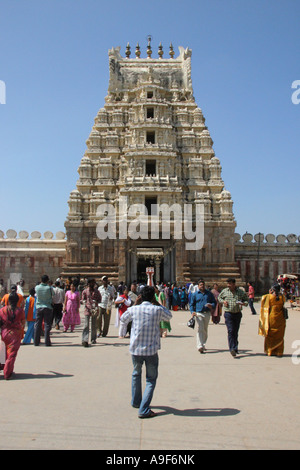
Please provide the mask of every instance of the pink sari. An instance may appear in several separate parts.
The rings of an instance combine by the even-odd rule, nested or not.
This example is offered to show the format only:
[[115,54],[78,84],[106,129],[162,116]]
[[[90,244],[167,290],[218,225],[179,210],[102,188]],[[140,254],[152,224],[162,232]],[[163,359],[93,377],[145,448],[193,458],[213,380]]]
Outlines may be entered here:
[[79,310],[80,300],[80,296],[78,291],[73,292],[70,290],[66,292],[66,310],[63,316],[62,322],[63,322],[64,327],[64,331],[68,330],[69,326],[71,327],[71,331],[73,331],[75,327],[75,325],[80,325],[81,322]]
[[214,311],[212,311],[211,316],[212,320],[214,324],[218,324],[220,322],[220,318],[222,314],[222,306],[218,301],[219,292],[215,289],[211,289],[211,293],[214,295],[216,302],[216,307]]
[[3,368],[4,374],[4,379],[9,379],[13,371],[16,358],[21,342],[23,335],[23,330],[25,322],[25,312],[23,308],[16,307],[14,314],[11,308],[6,306],[0,309],[1,335],[1,340],[5,343],[6,349],[6,359],[5,364]]

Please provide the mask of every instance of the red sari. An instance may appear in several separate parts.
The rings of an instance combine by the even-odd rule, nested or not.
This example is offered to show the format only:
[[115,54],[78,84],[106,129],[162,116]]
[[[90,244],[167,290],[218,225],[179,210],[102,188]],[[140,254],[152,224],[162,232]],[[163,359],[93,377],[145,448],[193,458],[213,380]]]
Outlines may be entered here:
[[4,378],[9,379],[13,371],[16,358],[21,342],[23,335],[23,330],[25,322],[25,312],[23,308],[17,307],[13,313],[12,308],[8,306],[4,306],[0,311],[1,337],[6,346],[6,360],[3,371],[4,371]]

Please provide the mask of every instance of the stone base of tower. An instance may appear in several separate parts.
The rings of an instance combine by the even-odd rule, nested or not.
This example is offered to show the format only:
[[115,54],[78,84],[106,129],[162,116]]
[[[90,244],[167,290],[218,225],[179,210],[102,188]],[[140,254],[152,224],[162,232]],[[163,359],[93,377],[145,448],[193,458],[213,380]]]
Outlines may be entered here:
[[221,286],[226,285],[226,278],[234,277],[238,285],[242,282],[240,271],[234,256],[234,223],[226,224],[207,223],[205,227],[203,245],[201,249],[191,250],[185,239],[153,239],[149,237],[144,239],[133,239],[129,237],[121,240],[118,236],[99,240],[96,231],[96,224],[91,222],[66,222],[65,226],[67,233],[66,260],[61,273],[63,278],[72,277],[95,278],[98,283],[105,274],[111,282],[117,284],[121,281],[129,285],[133,282],[147,282],[146,269],[152,266],[155,272],[154,279],[156,284],[169,282],[184,285],[189,282],[197,282],[202,277],[208,286],[217,283]]
[[[212,287],[212,283],[217,283],[221,287],[226,286],[226,280],[229,278],[236,278],[236,285],[242,285],[242,280],[240,270],[238,265],[235,261],[234,263],[212,264],[206,265],[195,263],[188,265],[187,263],[184,267],[183,272],[184,275],[182,281],[186,283],[191,281],[198,282],[199,279],[203,279],[205,281],[206,285]],[[182,279],[178,279],[178,283],[180,283]]]
[[104,275],[108,276],[110,281],[115,284],[119,282],[120,272],[120,265],[124,264],[122,254],[122,243],[111,240],[99,240],[96,235],[96,223],[87,223],[65,222],[67,238],[66,251],[66,259],[61,274],[63,278],[73,277],[88,278],[94,278],[98,283]]
[[226,279],[235,277],[237,285],[242,285],[242,279],[239,266],[235,260],[234,247],[234,222],[221,224],[209,222],[205,225],[204,240],[203,246],[200,250],[190,251],[185,249],[186,245],[185,242],[177,243],[176,248],[176,281],[179,285],[188,282],[198,282],[199,279],[203,279],[209,287],[214,283],[218,283],[220,287],[226,286]]
[[[230,277],[236,279],[236,285],[243,285],[239,268],[237,263],[213,264],[208,265],[192,264],[185,263],[180,266],[175,266],[175,274],[174,279],[160,279],[161,282],[175,282],[179,285],[184,285],[190,282],[198,282],[199,279],[204,279],[207,286],[212,287],[212,283],[216,283],[220,286],[226,286],[226,280]],[[118,284],[122,280],[127,284],[137,279],[130,278],[126,276],[122,276],[125,266],[121,266],[116,264],[112,265],[107,263],[101,263],[97,266],[93,266],[88,264],[77,263],[65,265],[62,270],[61,275],[64,278],[74,277],[87,278],[94,278],[98,283],[105,274],[113,284]]]

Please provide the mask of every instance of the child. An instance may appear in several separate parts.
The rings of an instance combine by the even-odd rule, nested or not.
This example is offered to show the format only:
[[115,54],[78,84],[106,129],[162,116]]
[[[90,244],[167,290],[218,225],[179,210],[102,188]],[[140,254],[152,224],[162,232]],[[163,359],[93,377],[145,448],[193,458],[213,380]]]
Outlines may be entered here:
[[27,321],[27,331],[25,336],[23,340],[23,344],[30,344],[32,339],[34,338],[34,326],[36,315],[36,304],[35,289],[33,288],[29,290],[30,296],[26,298],[25,309],[25,317]]

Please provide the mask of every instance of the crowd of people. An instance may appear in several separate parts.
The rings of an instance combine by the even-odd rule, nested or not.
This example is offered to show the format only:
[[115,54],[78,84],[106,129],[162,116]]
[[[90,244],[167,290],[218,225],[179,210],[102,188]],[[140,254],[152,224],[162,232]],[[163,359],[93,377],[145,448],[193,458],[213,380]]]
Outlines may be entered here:
[[277,281],[280,286],[281,292],[284,296],[285,296],[287,300],[295,301],[299,296],[299,286],[297,277],[292,275],[293,276],[287,275],[279,275]]
[[[82,280],[78,278],[63,280],[59,278],[53,283],[47,275],[43,275],[39,283],[29,290],[29,296],[24,296],[24,280],[10,287],[10,293],[5,293],[4,289],[0,289],[0,324],[1,332],[0,355],[0,369],[4,370],[4,379],[11,379],[17,354],[21,344],[32,344],[39,346],[43,335],[45,346],[51,346],[50,332],[52,328],[73,332],[76,326],[81,324],[80,307],[83,306],[83,316],[82,345],[86,347],[96,343],[97,338],[107,336],[111,321],[112,308],[115,307],[116,315],[115,325],[119,330],[119,338],[130,337],[130,349],[133,363],[132,386],[132,406],[139,408],[139,418],[154,416],[150,404],[155,386],[158,367],[158,358],[157,353],[160,348],[160,339],[165,338],[171,330],[172,309],[175,313],[178,309],[189,310],[192,327],[196,326],[196,342],[198,351],[202,354],[206,351],[209,323],[218,324],[223,314],[227,330],[228,344],[231,355],[235,357],[238,353],[238,337],[243,307],[249,304],[253,315],[255,315],[253,285],[248,282],[248,291],[237,286],[235,279],[227,278],[227,287],[220,290],[217,284],[208,289],[204,279],[181,286],[161,283],[154,287],[134,282],[128,287],[122,281],[117,287],[110,283],[107,276],[102,277],[100,285],[93,279]],[[259,324],[259,334],[265,337],[265,354],[283,356],[284,338],[287,314],[284,305],[286,300],[280,284],[276,283],[271,288],[268,294],[262,297]],[[141,391],[141,374],[143,362],[146,366],[146,387],[143,397]],[[0,280],[0,287],[4,282]]]

